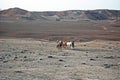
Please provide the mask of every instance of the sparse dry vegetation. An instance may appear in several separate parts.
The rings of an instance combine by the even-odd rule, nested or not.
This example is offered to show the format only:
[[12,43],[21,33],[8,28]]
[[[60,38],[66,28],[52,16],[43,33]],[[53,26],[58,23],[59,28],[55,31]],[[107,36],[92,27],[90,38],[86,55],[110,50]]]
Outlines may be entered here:
[[88,42],[76,42],[75,44],[75,48],[70,50],[71,49],[62,49],[62,51],[57,49],[56,46],[56,42],[52,41],[40,40],[24,38],[20,39],[0,39],[0,79],[3,80],[51,80],[119,80],[120,62],[120,42],[118,41],[112,41],[96,40]]

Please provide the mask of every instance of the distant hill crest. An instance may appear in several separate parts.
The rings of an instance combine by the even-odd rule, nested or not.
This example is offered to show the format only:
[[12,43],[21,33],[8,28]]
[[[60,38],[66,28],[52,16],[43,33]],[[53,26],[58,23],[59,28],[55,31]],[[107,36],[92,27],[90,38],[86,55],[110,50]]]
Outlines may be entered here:
[[120,18],[120,10],[110,10],[104,9],[106,10],[102,9],[104,10],[100,9],[102,10],[75,10],[59,11],[53,11],[37,12],[33,12],[18,8],[11,8],[9,9],[0,11],[0,18],[1,18],[0,20],[54,20],[52,21],[68,20],[68,21],[71,20],[115,20]]

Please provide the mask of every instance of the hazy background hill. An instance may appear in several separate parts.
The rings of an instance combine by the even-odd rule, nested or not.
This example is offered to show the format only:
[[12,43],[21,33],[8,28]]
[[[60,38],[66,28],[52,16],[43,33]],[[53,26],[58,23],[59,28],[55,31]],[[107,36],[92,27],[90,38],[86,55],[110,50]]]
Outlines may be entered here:
[[59,11],[55,11],[37,12],[32,12],[18,8],[11,8],[9,9],[0,11],[0,38],[7,37],[20,37],[27,38],[38,38],[50,40],[55,40],[55,41],[59,39],[62,40],[84,40],[88,39],[86,40],[97,39],[118,40],[120,40],[120,19],[119,21],[120,14],[120,10],[77,10]]
[[51,20],[55,21],[66,20],[70,21],[68,20],[116,20],[116,19],[118,20],[120,16],[120,10],[76,10],[60,11],[53,11],[37,12],[32,12],[18,8],[11,8],[9,9],[0,11],[0,20],[4,21],[5,20]]

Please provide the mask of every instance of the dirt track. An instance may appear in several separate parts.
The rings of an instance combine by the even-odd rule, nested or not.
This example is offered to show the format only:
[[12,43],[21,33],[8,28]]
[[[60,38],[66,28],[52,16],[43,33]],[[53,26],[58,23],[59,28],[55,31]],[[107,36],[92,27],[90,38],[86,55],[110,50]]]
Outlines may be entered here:
[[62,49],[62,51],[57,49],[56,46],[56,42],[55,42],[44,40],[36,39],[38,40],[26,38],[20,39],[21,38],[17,39],[0,39],[0,79],[3,80],[118,80],[120,79],[119,74],[120,76],[120,42],[118,41],[112,41],[96,40],[88,42],[75,42],[75,48],[71,50],[72,49]]

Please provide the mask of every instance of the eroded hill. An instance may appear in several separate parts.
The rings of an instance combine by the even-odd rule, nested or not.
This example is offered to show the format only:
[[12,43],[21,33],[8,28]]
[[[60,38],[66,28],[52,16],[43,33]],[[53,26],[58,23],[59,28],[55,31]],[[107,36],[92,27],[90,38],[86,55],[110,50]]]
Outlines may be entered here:
[[57,20],[55,21],[65,20],[69,21],[70,20],[118,20],[120,16],[120,10],[106,10],[108,9],[104,10],[75,10],[59,11],[53,11],[37,12],[33,12],[25,10],[18,8],[11,8],[9,9],[0,11],[0,18],[1,18],[0,20],[50,20],[54,21]]

